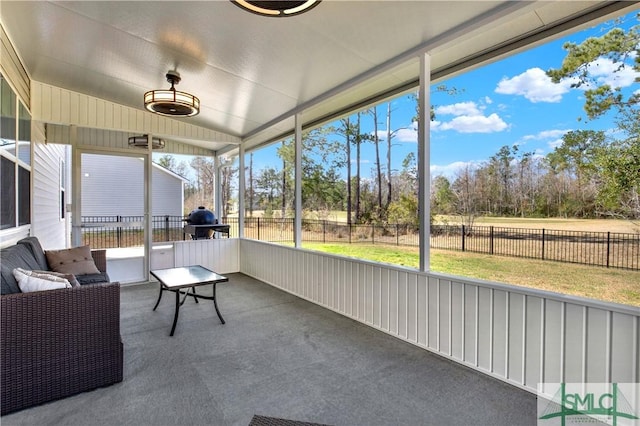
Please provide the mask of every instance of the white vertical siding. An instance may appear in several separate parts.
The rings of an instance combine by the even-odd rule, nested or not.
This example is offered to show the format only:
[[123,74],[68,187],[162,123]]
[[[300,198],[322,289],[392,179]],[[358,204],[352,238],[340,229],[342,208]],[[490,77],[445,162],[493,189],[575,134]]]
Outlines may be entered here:
[[237,143],[241,142],[238,137],[207,129],[187,123],[148,112],[114,103],[87,95],[35,81],[31,81],[31,108],[34,118],[45,122],[104,130],[116,130],[141,134],[146,133],[198,140]]
[[222,274],[239,272],[239,239],[221,238],[216,239],[188,240],[174,243],[175,265],[176,267],[192,265],[198,264]]
[[[140,132],[134,133],[115,130],[110,130],[80,127],[76,127],[78,147],[100,149],[112,152],[118,151],[132,153],[143,153],[143,149],[129,147],[128,142],[128,137],[136,135],[140,135]],[[170,140],[167,140],[164,150],[154,152],[199,156],[210,156],[214,154],[212,150]],[[47,123],[47,141],[62,144],[70,144],[70,125],[64,125]]]
[[19,96],[29,108],[31,104],[30,85],[30,79],[17,54],[2,25],[0,23],[0,57],[2,60],[0,63],[0,70],[6,79],[10,81]]
[[640,366],[638,359],[640,309],[528,289],[416,271],[255,241],[241,239],[240,244],[240,272],[244,273],[392,335],[535,393],[539,382],[638,382]]
[[[33,181],[32,206],[32,235],[37,236],[44,249],[58,249],[67,247],[67,224],[65,219],[61,219],[61,209],[65,206],[61,206],[60,191],[61,161],[66,159],[66,150],[70,148],[63,145],[47,144],[37,141],[36,133],[33,144],[33,157],[32,177]],[[71,195],[68,189],[66,194]]]

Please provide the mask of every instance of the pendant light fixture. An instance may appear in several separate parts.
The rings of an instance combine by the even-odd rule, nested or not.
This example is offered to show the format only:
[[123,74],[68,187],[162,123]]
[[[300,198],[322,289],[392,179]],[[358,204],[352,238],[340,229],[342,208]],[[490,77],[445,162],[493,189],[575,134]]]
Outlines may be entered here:
[[166,75],[167,80],[172,86],[166,90],[155,90],[149,91],[144,94],[144,102],[145,108],[151,112],[166,116],[177,117],[188,117],[198,115],[200,107],[200,100],[195,96],[185,92],[177,91],[174,86],[179,83],[181,79],[180,74],[176,71],[168,71]]
[[235,4],[243,9],[263,16],[278,17],[284,17],[297,15],[308,11],[319,4],[321,0],[310,0],[292,1],[282,0],[264,1],[242,0],[230,0]]
[[[128,138],[128,143],[130,147],[142,148],[147,149],[148,147],[148,135],[147,134],[139,136],[132,136]],[[165,140],[157,137],[152,137],[152,149],[163,149],[165,146]]]

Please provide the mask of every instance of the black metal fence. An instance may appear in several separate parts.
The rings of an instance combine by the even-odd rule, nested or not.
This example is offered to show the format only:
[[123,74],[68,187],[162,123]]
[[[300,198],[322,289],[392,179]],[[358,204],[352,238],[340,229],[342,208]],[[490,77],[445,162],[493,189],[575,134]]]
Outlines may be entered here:
[[[144,216],[82,216],[82,227],[83,243],[94,248],[113,248],[132,247],[144,245]],[[185,216],[152,216],[153,242],[175,241],[184,239],[183,228]]]
[[[640,270],[640,234],[496,227],[489,226],[431,225],[431,248],[546,260],[634,270]],[[302,241],[328,243],[364,243],[419,247],[419,232],[415,226],[400,224],[375,225],[353,224],[322,220],[306,220],[302,221]],[[95,216],[82,218],[84,243],[96,248],[128,247],[143,245],[143,216]],[[294,218],[260,218],[246,217],[244,221],[244,237],[265,241],[284,243],[294,243]],[[190,237],[183,233],[184,216],[153,216],[153,242],[182,240]],[[237,218],[222,218],[221,223],[230,225],[230,238],[239,236]]]
[[489,226],[476,226],[470,227],[446,225],[432,225],[431,248],[467,251],[479,253],[546,260],[636,270],[640,270],[640,234],[604,232],[552,230],[545,229],[509,228]]

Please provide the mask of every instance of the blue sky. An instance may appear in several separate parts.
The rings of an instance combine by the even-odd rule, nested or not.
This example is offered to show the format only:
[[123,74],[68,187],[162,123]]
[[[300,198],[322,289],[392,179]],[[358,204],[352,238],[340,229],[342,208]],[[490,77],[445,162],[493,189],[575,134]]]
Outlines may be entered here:
[[[435,108],[436,120],[431,123],[431,172],[433,176],[442,174],[453,179],[458,169],[467,164],[479,164],[487,160],[503,146],[518,144],[521,153],[531,152],[540,157],[553,151],[567,131],[580,129],[613,131],[615,127],[612,113],[593,122],[587,121],[583,109],[583,89],[570,89],[571,80],[554,85],[544,72],[551,68],[559,68],[565,55],[563,44],[567,41],[578,43],[590,37],[602,36],[615,26],[627,29],[639,23],[634,12],[614,24],[610,21],[569,35],[503,59],[445,81],[437,82],[434,86],[443,84],[458,91],[454,96],[432,90],[431,101]],[[408,95],[392,100],[392,130],[399,131],[393,140],[392,157],[392,169],[399,170],[407,153],[417,151],[415,124],[410,120],[415,114],[415,101]],[[614,74],[614,66],[606,60],[599,60],[594,68],[598,80],[610,82],[615,86],[623,87],[627,94],[640,89],[640,84],[633,82],[638,75],[630,68]],[[254,170],[272,167],[279,169],[281,165],[275,153],[279,143],[254,153]],[[372,144],[364,144],[362,156],[363,177],[373,176],[369,170],[375,163],[375,153]],[[385,118],[387,103],[378,106],[378,127],[381,138],[381,156],[385,162],[386,144],[383,136],[386,132]],[[371,119],[363,118],[363,131],[373,133]]]
[[[460,93],[452,95],[432,91],[431,100],[435,108],[436,118],[432,123],[431,138],[431,170],[433,175],[441,174],[452,176],[463,164],[483,162],[496,153],[502,146],[518,144],[521,152],[533,152],[537,155],[545,155],[552,151],[561,141],[563,134],[570,130],[588,129],[612,131],[615,127],[612,114],[591,122],[585,120],[583,89],[570,89],[571,81],[565,81],[560,84],[553,84],[544,72],[551,68],[559,68],[565,55],[563,44],[567,41],[579,43],[589,37],[600,36],[609,31],[614,24],[607,22],[509,57],[443,82],[449,87],[456,88]],[[605,81],[624,88],[627,93],[640,90],[640,84],[633,82],[639,74],[630,69],[613,74],[615,66],[608,61],[600,59],[596,67],[598,81]],[[630,13],[617,26],[627,29],[639,23],[634,13]],[[415,144],[415,132],[405,131],[398,140],[408,145]],[[393,105],[408,118],[413,111],[406,111],[406,99],[396,99]],[[398,156],[405,150],[398,146]]]

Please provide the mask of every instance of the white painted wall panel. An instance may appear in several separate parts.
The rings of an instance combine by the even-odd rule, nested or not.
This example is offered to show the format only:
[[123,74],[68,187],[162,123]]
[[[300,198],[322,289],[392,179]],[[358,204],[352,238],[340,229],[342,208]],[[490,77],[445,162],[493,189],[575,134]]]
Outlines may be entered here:
[[610,339],[610,331],[611,327],[610,320],[610,312],[599,309],[591,308],[587,308],[586,347],[586,359],[588,360],[586,372],[586,380],[590,382],[607,382],[609,374],[606,368],[608,362],[608,358]]
[[138,109],[116,104],[111,102],[32,80],[31,101],[32,113],[34,119],[50,123],[110,130],[117,130],[135,133],[146,133],[207,141],[212,141],[240,143],[240,139],[234,136],[206,129],[190,124],[181,122],[167,117],[163,117]]
[[464,286],[460,283],[452,280],[451,285],[451,315],[450,319],[451,323],[450,337],[451,343],[451,356],[458,360],[464,360],[464,325],[465,304],[464,293]]
[[564,381],[564,371],[565,331],[564,325],[565,317],[565,304],[561,302],[553,300],[545,300],[545,324],[544,333],[545,337],[544,344],[544,382],[554,382],[558,383]]
[[[243,239],[240,243],[240,271],[272,285],[311,300],[303,291],[315,294],[312,287],[324,285],[311,276],[294,272],[301,271],[329,277],[337,284],[334,296],[323,299],[323,304],[328,308],[380,330],[533,392],[541,380],[553,382],[581,380],[583,375],[600,381],[608,376],[614,382],[638,382],[638,351],[640,309],[574,298],[562,297],[540,291],[471,280],[453,280],[440,274],[422,273],[401,268]],[[286,288],[287,277],[293,274],[305,285]],[[284,271],[283,264],[292,269],[285,274],[273,274],[273,270]]]
[[507,324],[508,336],[508,355],[507,364],[508,378],[518,383],[524,382],[524,360],[525,340],[526,336],[525,331],[525,320],[526,310],[525,295],[519,294],[509,293],[509,304],[508,311],[509,315]]
[[428,334],[427,338],[428,342],[428,347],[437,351],[439,350],[439,335],[438,331],[439,315],[439,280],[433,277],[428,277],[428,283],[427,298],[428,308],[427,312],[428,324],[427,326]]
[[[32,199],[32,234],[38,238],[44,249],[59,249],[67,247],[67,221],[61,218],[61,211],[60,182],[62,162],[66,157],[66,152],[69,148],[63,145],[47,144],[33,140],[33,147],[34,165],[32,169],[33,188]],[[65,196],[70,197],[70,184]]]
[[[639,317],[614,312],[612,313],[611,328],[612,335],[611,340],[611,381],[620,383],[628,381],[631,382],[640,382],[640,354],[638,353],[639,341]],[[626,330],[635,330],[635,332],[630,337]],[[632,372],[631,376],[635,380],[629,380],[629,371]]]
[[478,314],[478,287],[470,284],[464,284],[464,303],[463,316],[464,326],[463,331],[464,339],[463,343],[464,347],[463,360],[472,365],[477,365],[477,354]]
[[439,347],[439,351],[447,355],[451,355],[451,316],[452,312],[451,297],[451,280],[439,280],[438,283],[439,290],[438,307],[438,330],[437,328]]
[[5,78],[9,81],[19,97],[24,101],[29,109],[31,102],[30,81],[29,77],[4,29],[0,23],[0,56],[2,60],[0,63],[0,70]]
[[400,316],[399,292],[398,271],[392,270],[389,273],[389,326],[388,330],[393,334],[398,334],[399,330],[399,314]]
[[194,265],[198,264],[222,274],[239,272],[239,239],[234,239],[224,238],[220,239],[191,240],[174,242],[175,267]]
[[524,379],[526,385],[533,387],[537,386],[541,379],[544,345],[543,339],[544,313],[544,299],[533,296],[526,296],[525,342],[523,351],[525,375]]
[[586,322],[586,307],[574,304],[566,304],[565,311],[565,354],[563,362],[564,367],[564,381],[571,383],[575,383],[584,381],[584,367],[586,351],[585,352],[586,338],[585,332]]
[[508,293],[501,290],[495,290],[493,293],[494,302],[493,303],[493,332],[492,365],[492,371],[502,377],[506,377],[507,371],[508,331]]
[[418,309],[417,305],[418,301],[418,276],[412,273],[407,275],[407,336],[408,340],[414,343],[418,341],[418,331],[417,327],[418,323]]
[[477,350],[478,354],[478,367],[487,371],[491,371],[493,351],[493,289],[483,287],[478,288],[478,346]]
[[422,275],[417,277],[417,294],[416,298],[417,320],[417,343],[422,346],[427,346],[428,338],[428,299],[427,295],[428,287],[428,278]]
[[408,305],[407,301],[408,297],[408,291],[407,274],[399,270],[397,280],[398,283],[397,288],[398,320],[398,335],[404,339],[408,339]]

